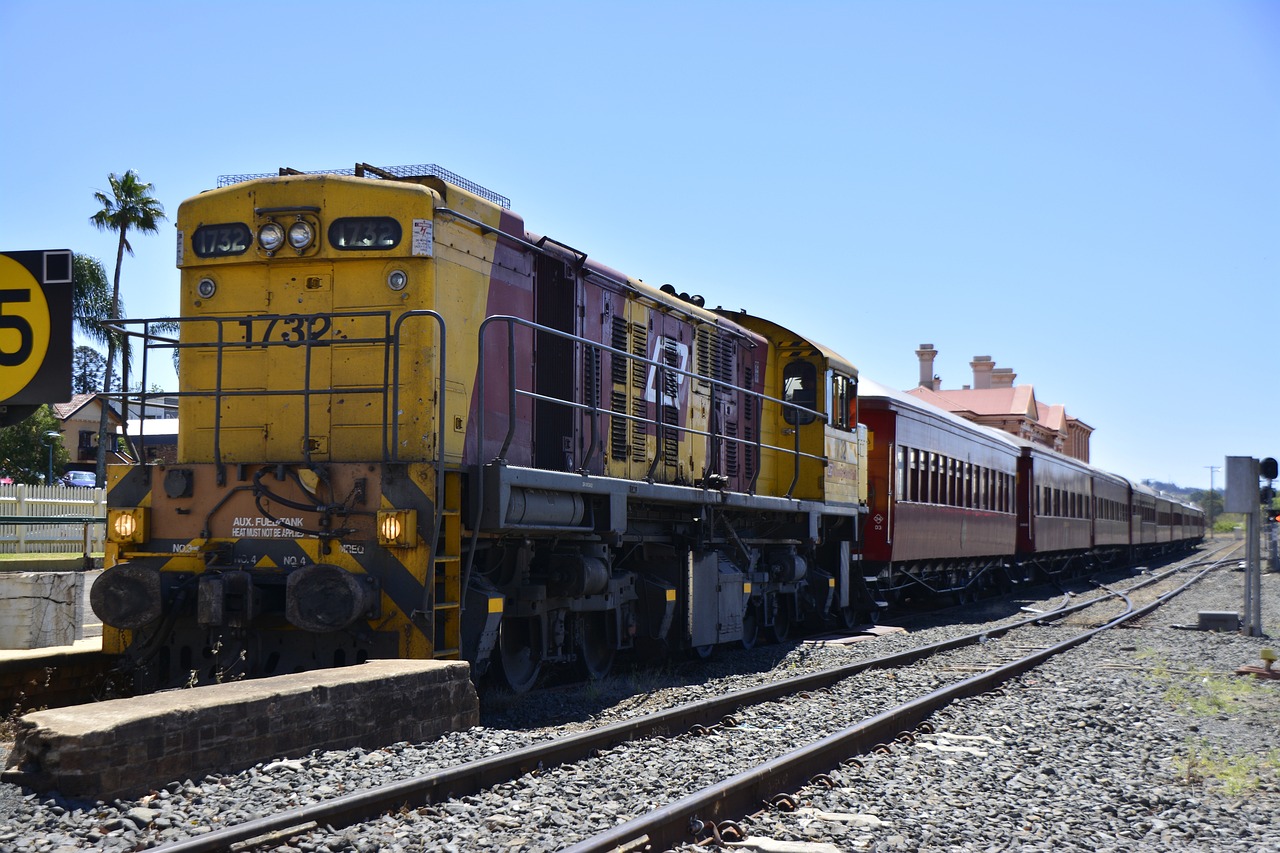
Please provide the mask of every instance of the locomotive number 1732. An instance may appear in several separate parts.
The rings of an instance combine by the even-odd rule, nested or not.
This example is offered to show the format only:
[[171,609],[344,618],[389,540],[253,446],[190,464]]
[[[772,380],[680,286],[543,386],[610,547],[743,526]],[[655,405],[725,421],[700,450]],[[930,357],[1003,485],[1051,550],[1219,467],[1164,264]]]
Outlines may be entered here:
[[[237,322],[244,329],[244,340],[247,345],[265,348],[275,342],[291,347],[296,347],[306,342],[320,342],[332,333],[332,319],[326,315],[285,315],[259,319],[242,319]],[[333,333],[333,337],[346,337],[341,333]]]

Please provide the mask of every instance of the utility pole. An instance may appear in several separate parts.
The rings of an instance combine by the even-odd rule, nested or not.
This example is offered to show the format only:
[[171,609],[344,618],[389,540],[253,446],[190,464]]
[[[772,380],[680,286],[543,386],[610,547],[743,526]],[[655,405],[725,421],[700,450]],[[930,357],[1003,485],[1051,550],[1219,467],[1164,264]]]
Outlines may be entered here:
[[1214,520],[1213,516],[1214,496],[1214,474],[1217,470],[1221,470],[1221,466],[1214,466],[1202,466],[1210,469],[1210,491],[1208,511],[1208,525],[1210,538],[1213,538],[1213,532]]

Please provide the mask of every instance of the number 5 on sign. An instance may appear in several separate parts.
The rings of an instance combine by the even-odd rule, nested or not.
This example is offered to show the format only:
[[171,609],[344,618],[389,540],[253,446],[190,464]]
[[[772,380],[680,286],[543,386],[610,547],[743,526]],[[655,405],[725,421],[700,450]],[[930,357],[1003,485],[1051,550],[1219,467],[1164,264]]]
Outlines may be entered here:
[[0,409],[63,402],[70,397],[71,354],[72,349],[71,320],[72,260],[69,250],[0,252]]

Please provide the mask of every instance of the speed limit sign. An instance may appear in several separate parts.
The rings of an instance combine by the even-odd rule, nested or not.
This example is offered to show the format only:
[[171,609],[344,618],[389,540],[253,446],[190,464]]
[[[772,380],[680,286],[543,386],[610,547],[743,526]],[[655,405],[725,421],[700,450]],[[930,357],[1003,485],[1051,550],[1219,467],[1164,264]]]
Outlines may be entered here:
[[72,341],[71,326],[72,292],[72,254],[66,250],[0,252],[0,424],[7,424],[24,417],[40,404],[62,402],[70,398]]

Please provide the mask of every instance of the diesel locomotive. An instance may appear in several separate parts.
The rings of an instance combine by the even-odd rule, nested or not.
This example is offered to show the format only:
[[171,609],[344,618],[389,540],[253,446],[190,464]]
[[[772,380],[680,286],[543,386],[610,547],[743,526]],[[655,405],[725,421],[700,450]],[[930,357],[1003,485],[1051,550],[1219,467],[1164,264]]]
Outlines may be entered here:
[[109,566],[90,593],[104,627],[104,650],[126,656],[140,686],[156,686],[338,666],[381,657],[467,659],[480,677],[492,667],[515,691],[529,688],[547,663],[575,664],[591,677],[606,674],[620,649],[709,651],[718,644],[786,637],[798,621],[820,615],[856,622],[861,580],[854,567],[865,497],[865,431],[857,422],[856,368],[834,353],[766,320],[708,310],[702,300],[629,278],[563,242],[529,232],[504,198],[433,166],[382,170],[362,164],[347,174],[299,174],[236,179],[182,203],[177,220],[182,316],[133,322],[148,358],[167,348],[178,351],[180,428],[176,463],[114,467],[109,476]]
[[[702,298],[630,278],[567,243],[528,231],[505,198],[435,166],[384,169],[362,164],[348,171],[230,177],[181,205],[176,223],[181,315],[126,323],[145,360],[177,353],[179,428],[176,462],[112,467],[108,475],[108,566],[90,592],[104,627],[104,651],[121,656],[139,689],[347,665],[373,658],[466,659],[474,673],[526,691],[549,665],[571,665],[590,678],[608,674],[618,652],[709,654],[717,645],[786,639],[801,621],[854,625],[917,590],[975,593],[998,578],[1088,564],[1145,542],[1138,511],[1171,521],[1149,544],[1173,547],[1196,540],[1195,508],[1179,507],[1177,532],[1160,496],[879,389],[868,395],[852,362],[796,331],[742,311],[710,310]],[[1068,518],[1085,538],[1055,539]],[[1045,479],[1060,468],[1073,472],[1073,486]]]

